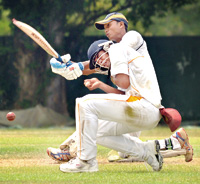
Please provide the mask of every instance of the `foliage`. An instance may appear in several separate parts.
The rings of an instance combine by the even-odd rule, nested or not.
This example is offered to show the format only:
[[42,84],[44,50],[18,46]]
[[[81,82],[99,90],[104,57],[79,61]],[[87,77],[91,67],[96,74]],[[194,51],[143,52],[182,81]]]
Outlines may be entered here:
[[2,14],[0,13],[1,16],[0,23],[0,36],[11,35],[12,32],[11,31],[10,25],[9,27],[10,22],[9,17],[8,19],[9,13],[11,11],[7,10],[2,10],[4,9],[0,8],[0,12],[3,12],[2,13]]
[[[198,35],[199,33],[199,23],[198,25],[200,11],[199,10],[200,2],[189,1],[185,3],[193,3],[184,5],[179,1],[178,4],[169,8],[165,11],[161,9],[157,10],[154,15],[150,17],[145,16],[150,18],[150,20],[143,18],[143,11],[136,16],[132,13],[131,7],[124,10],[116,10],[120,11],[126,15],[128,13],[130,14],[129,19],[129,30],[133,29],[137,30],[144,35]],[[87,17],[85,5],[91,11],[95,9],[94,7],[100,6],[98,9],[105,9],[105,4],[113,6],[113,11],[117,11],[114,9],[114,5],[118,4],[118,9],[125,1],[113,1],[113,4],[109,1],[105,1],[85,2],[85,3],[81,5],[81,3],[77,4],[77,6],[73,5],[73,2],[68,2],[66,14],[66,20],[65,27],[65,35],[69,35],[70,30],[73,29],[77,30],[77,28],[81,27],[85,28],[84,35],[100,35],[104,36],[104,31],[97,31],[94,28],[94,22],[98,19],[102,19],[106,16],[104,14],[97,18],[93,18],[86,24],[84,23],[88,22],[83,18]],[[0,35],[9,35],[12,33],[9,25],[12,23],[8,17],[10,13],[10,10],[4,10],[2,6],[0,6],[0,12],[2,12],[0,22]],[[143,22],[149,20],[152,24],[145,23]],[[38,29],[41,30],[41,25],[37,25]],[[84,8],[84,12],[79,14],[79,12]],[[161,4],[168,1],[160,1]],[[32,10],[31,10],[32,14],[36,13]],[[83,27],[78,25],[83,24]],[[177,8],[175,12],[174,8]],[[100,12],[97,9],[96,12]],[[159,7],[161,5],[156,5]]]
[[199,22],[200,10],[200,2],[199,0],[196,4],[188,5],[186,5],[178,9],[177,10],[176,14],[175,14],[170,10],[169,10],[165,13],[166,17],[161,17],[153,16],[152,18],[153,24],[149,26],[150,27],[146,30],[149,30],[144,33],[146,35],[160,36],[183,35],[192,36],[196,35],[200,35],[200,26]]
[[[152,0],[133,0],[135,1],[127,0],[95,0],[85,0],[73,1],[67,0],[63,1],[59,0],[55,1],[37,0],[28,1],[22,0],[3,0],[0,3],[3,7],[11,11],[10,18],[15,17],[28,23],[33,26],[37,29],[43,31],[49,26],[51,26],[47,24],[49,18],[58,21],[65,16],[65,22],[63,19],[63,25],[67,34],[74,35],[82,35],[88,26],[94,25],[95,21],[100,18],[104,18],[106,14],[115,11],[120,11],[124,13],[131,22],[135,25],[140,21],[145,28],[153,23],[152,16],[161,17],[167,16],[168,11],[176,12],[178,8],[182,7],[186,4],[192,4],[198,1],[196,0],[166,0],[162,1]],[[55,16],[55,11],[59,11],[60,16]]]

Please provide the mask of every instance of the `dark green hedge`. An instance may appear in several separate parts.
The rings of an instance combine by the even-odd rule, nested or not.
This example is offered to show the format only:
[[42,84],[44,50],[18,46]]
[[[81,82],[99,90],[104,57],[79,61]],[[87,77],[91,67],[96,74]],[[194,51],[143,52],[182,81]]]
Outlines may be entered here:
[[[178,109],[183,117],[183,120],[193,121],[200,120],[200,100],[199,96],[200,92],[200,74],[199,70],[200,66],[200,55],[199,51],[200,45],[200,37],[145,37],[146,42],[155,67],[163,99],[162,104],[166,107],[170,107]],[[12,37],[0,37],[0,110],[12,108],[16,97],[18,88],[17,81],[17,72],[12,63],[14,56],[14,51]],[[72,117],[74,116],[75,97],[80,97],[91,92],[83,86],[83,80],[86,78],[97,77],[111,84],[110,80],[106,76],[96,75],[84,76],[75,81],[66,81],[67,89],[67,100],[69,112]],[[79,62],[80,61],[87,60],[87,48],[93,41],[101,37],[84,37],[78,43],[74,43],[72,48],[68,48],[68,43],[74,41],[67,38],[65,40],[65,48],[60,48],[60,54],[70,53],[73,61]],[[97,90],[92,93],[97,93],[102,91]]]

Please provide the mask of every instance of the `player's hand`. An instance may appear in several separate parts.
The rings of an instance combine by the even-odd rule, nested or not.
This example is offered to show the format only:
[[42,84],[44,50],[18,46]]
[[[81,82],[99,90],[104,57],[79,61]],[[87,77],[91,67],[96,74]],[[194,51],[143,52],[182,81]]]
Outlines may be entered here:
[[[73,64],[67,67],[67,64],[66,63],[62,63],[58,61],[54,58],[53,57],[50,61],[51,68],[53,73],[54,73],[58,74],[62,76],[68,80],[72,80],[76,79],[81,76],[83,72],[82,71],[82,70],[84,67],[82,63],[81,62],[77,63],[73,63]],[[67,57],[63,58],[63,56],[60,57],[67,62],[69,61]]]
[[68,66],[65,73],[64,72],[64,77],[69,80],[73,80],[78,78],[79,77],[83,74],[82,69],[83,68],[84,68],[83,64],[80,62],[78,63],[73,63],[72,65]]
[[62,63],[58,61],[54,58],[53,57],[50,61],[51,68],[53,73],[55,73],[61,75],[65,72],[66,68],[66,63]]
[[89,90],[93,90],[99,88],[99,87],[102,82],[100,81],[96,78],[91,78],[93,79],[88,79],[84,80],[84,84]]
[[68,54],[61,56],[61,57],[64,63],[66,63],[70,61],[71,57],[71,55],[69,54]]

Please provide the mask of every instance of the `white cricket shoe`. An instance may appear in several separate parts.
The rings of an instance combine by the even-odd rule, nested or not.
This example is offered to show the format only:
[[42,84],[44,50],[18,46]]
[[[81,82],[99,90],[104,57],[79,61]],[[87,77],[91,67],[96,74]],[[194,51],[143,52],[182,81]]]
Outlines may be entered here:
[[96,159],[92,159],[88,161],[85,161],[81,160],[77,157],[73,159],[72,159],[68,162],[64,164],[61,164],[60,166],[60,170],[63,172],[76,172],[74,173],[79,172],[97,172],[98,170],[98,164]]
[[154,140],[156,141],[149,141],[147,142],[145,147],[146,151],[146,156],[144,158],[145,161],[152,167],[154,171],[160,171],[162,168],[163,163],[163,159],[162,154],[161,156],[159,149],[160,151],[160,146],[158,140]]
[[47,148],[47,152],[48,156],[54,160],[59,161],[68,162],[72,157],[70,154],[69,150],[70,149],[66,148],[62,150],[57,148],[48,147],[50,148]]

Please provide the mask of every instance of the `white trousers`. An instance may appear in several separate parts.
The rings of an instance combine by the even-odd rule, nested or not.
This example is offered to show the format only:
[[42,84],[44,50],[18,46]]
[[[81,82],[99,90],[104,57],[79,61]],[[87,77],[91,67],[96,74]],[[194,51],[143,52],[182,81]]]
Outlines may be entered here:
[[128,96],[124,95],[112,94],[90,94],[80,98],[76,98],[76,120],[77,142],[77,154],[80,159],[85,160],[89,160],[96,157],[97,151],[97,144],[99,144],[112,149],[140,158],[144,158],[145,154],[145,147],[146,143],[142,142],[138,138],[123,134],[141,131],[151,129],[156,127],[161,118],[159,110],[150,103],[144,99],[136,100],[127,103]]

